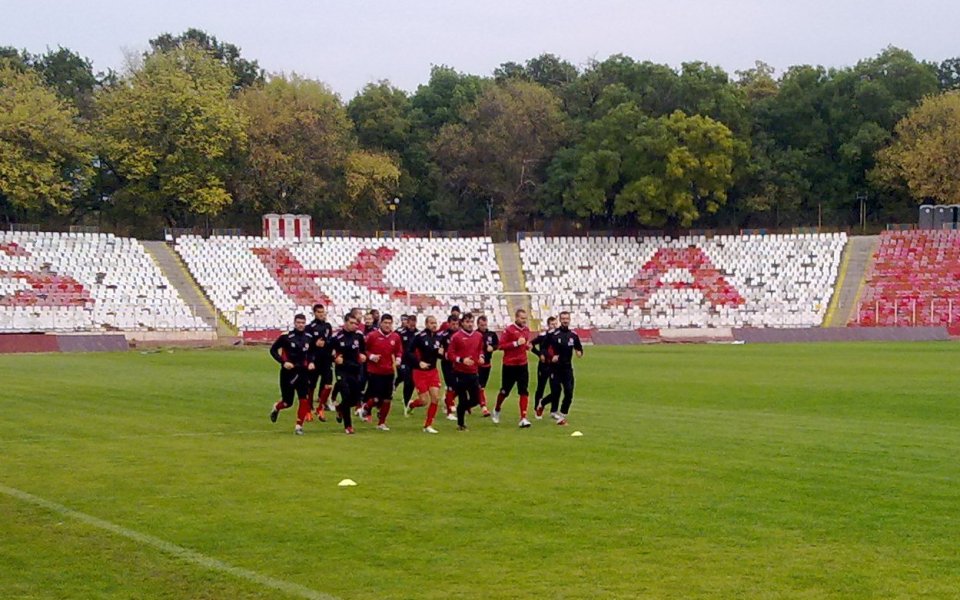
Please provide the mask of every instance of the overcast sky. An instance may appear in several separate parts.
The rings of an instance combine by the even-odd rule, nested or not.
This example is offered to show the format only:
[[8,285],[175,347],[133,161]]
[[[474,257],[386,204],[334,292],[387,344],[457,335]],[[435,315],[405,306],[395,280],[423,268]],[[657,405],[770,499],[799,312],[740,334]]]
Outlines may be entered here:
[[427,80],[431,64],[446,64],[470,73],[489,75],[501,62],[522,61],[548,51],[579,65],[617,53],[677,66],[687,60],[704,60],[735,72],[761,59],[780,69],[796,64],[851,65],[891,44],[908,49],[919,58],[938,61],[960,55],[960,0],[729,0],[589,1],[553,0],[401,1],[215,0],[117,1],[0,0],[0,45],[10,45],[37,53],[60,44],[92,59],[97,70],[122,67],[125,51],[144,51],[148,40],[162,32],[179,33],[194,26],[241,47],[244,57],[257,59],[268,72],[292,71],[324,81],[348,100],[365,83],[385,78],[408,91]]

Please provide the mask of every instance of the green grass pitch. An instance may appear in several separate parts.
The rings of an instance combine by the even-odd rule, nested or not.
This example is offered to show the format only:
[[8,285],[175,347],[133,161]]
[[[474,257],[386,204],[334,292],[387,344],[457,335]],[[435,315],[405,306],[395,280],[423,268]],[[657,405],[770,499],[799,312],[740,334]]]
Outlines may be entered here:
[[[441,420],[437,437],[421,434],[422,412],[407,420],[395,409],[388,434],[362,423],[352,438],[333,423],[307,423],[307,436],[294,437],[292,410],[273,426],[266,416],[277,395],[277,370],[264,349],[75,355],[10,355],[0,357],[0,485],[9,491],[0,494],[0,595],[4,598],[284,598],[284,592],[191,561],[8,493],[12,488],[280,582],[290,582],[335,598],[957,598],[960,576],[960,344],[931,343],[590,348],[577,365],[577,397],[567,429],[537,420],[531,430],[518,430],[516,396],[508,400],[501,426],[472,415],[466,434]],[[358,481],[355,488],[337,488],[343,477]]]

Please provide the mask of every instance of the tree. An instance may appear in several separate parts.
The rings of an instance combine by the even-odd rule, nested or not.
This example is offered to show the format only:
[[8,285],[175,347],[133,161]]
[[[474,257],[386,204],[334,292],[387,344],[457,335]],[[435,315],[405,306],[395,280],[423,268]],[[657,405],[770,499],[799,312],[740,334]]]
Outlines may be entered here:
[[612,110],[604,117],[588,126],[585,139],[574,148],[575,158],[565,153],[562,158],[575,164],[574,171],[553,172],[562,180],[553,184],[555,188],[564,188],[563,197],[565,211],[584,217],[598,215],[608,218],[615,216],[632,216],[640,225],[661,227],[668,224],[689,227],[703,215],[715,213],[727,200],[727,191],[733,183],[735,140],[729,129],[721,123],[700,115],[688,116],[680,111],[662,117],[650,118],[634,103],[626,103]]
[[0,203],[6,211],[35,214],[49,208],[63,213],[70,201],[84,190],[92,171],[91,139],[77,124],[78,113],[46,86],[35,72],[14,67],[4,60],[0,60]]
[[288,212],[308,212],[316,210],[323,202],[334,202],[342,185],[345,162],[353,144],[350,122],[338,96],[322,83],[295,76],[274,76],[265,85],[248,88],[239,95],[238,102],[246,118],[248,151],[238,177],[237,194],[243,208],[256,214],[265,211]]
[[230,69],[233,76],[233,86],[236,91],[263,82],[265,78],[265,74],[256,60],[249,60],[242,58],[240,48],[232,44],[220,41],[215,37],[202,30],[191,28],[179,35],[175,36],[165,33],[149,41],[151,53],[166,52],[191,46],[199,47]]
[[388,201],[394,197],[399,183],[400,171],[396,164],[389,156],[366,151],[354,151],[346,158],[346,201],[338,203],[336,207],[340,216],[351,221],[372,222],[378,217],[386,213],[388,209]]
[[138,215],[159,216],[169,225],[182,224],[195,215],[216,215],[233,200],[224,187],[224,181],[230,170],[233,152],[245,142],[244,120],[237,106],[230,100],[233,78],[231,71],[199,48],[188,44],[185,48],[152,54],[146,58],[141,69],[132,73],[116,87],[102,92],[99,98],[99,129],[103,160],[116,175],[121,186],[113,200]]
[[880,183],[895,186],[905,186],[914,200],[918,202],[932,202],[940,204],[952,204],[960,201],[960,180],[956,177],[960,169],[960,92],[953,91],[927,98],[898,123],[895,129],[895,139],[892,144],[878,153],[878,165],[872,176]]
[[565,138],[565,119],[558,97],[539,84],[510,79],[503,84],[490,87],[462,113],[462,123],[448,124],[441,130],[432,147],[433,159],[440,167],[442,180],[448,192],[463,202],[485,205],[491,199],[502,216],[512,223],[526,218],[536,211],[535,195],[544,178],[543,173],[550,158]]

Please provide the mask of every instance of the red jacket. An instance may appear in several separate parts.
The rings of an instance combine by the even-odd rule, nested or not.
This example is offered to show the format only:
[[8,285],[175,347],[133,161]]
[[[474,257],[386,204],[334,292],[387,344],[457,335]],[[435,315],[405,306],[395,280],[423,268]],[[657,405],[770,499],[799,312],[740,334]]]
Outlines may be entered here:
[[[368,373],[378,375],[390,375],[394,374],[395,359],[403,356],[403,344],[401,338],[396,332],[392,332],[388,335],[384,335],[381,329],[376,329],[365,336],[367,360],[366,367]],[[368,359],[372,355],[380,355],[379,361],[375,362]]]
[[[451,340],[447,354],[447,358],[452,362],[454,371],[467,374],[478,374],[479,364],[483,354],[483,335],[479,332],[475,330],[469,333],[469,334],[462,330],[454,334]],[[462,361],[467,358],[471,358],[475,363],[472,365],[467,365]]]
[[[503,365],[508,366],[523,366],[528,364],[528,358],[527,354],[530,349],[531,333],[528,327],[519,327],[514,323],[507,327],[500,338],[499,349],[504,352],[503,361]],[[516,344],[521,337],[525,340],[525,344],[521,345]]]

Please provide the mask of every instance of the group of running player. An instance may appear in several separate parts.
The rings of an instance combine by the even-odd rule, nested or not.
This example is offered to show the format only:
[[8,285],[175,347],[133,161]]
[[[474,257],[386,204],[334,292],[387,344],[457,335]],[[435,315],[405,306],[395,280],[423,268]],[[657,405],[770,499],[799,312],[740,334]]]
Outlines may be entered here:
[[[318,304],[313,307],[314,320],[308,323],[304,314],[294,316],[294,329],[278,337],[269,352],[280,365],[281,399],[270,412],[271,421],[276,422],[280,411],[298,403],[295,433],[302,436],[304,422],[315,419],[325,423],[327,411],[334,412],[348,435],[354,433],[353,415],[372,423],[373,408],[378,408],[378,431],[389,431],[387,420],[395,391],[402,386],[405,417],[418,408],[426,408],[423,432],[433,434],[439,433],[433,426],[443,397],[446,419],[457,421],[458,430],[466,430],[466,415],[477,407],[496,424],[500,423],[502,405],[515,386],[519,395],[519,428],[528,428],[529,386],[528,352],[538,356],[537,382],[534,411],[538,420],[549,407],[551,417],[559,426],[566,426],[574,391],[573,357],[584,355],[579,336],[571,329],[569,312],[548,319],[546,328],[534,338],[527,324],[527,312],[517,309],[514,320],[500,335],[489,329],[486,315],[462,314],[458,306],[441,325],[435,316],[427,316],[423,330],[418,330],[417,315],[402,315],[400,327],[395,330],[392,315],[354,309],[344,317],[342,327],[336,332],[327,319],[325,306]],[[501,385],[493,411],[488,408],[485,392],[495,351],[503,352]]]

